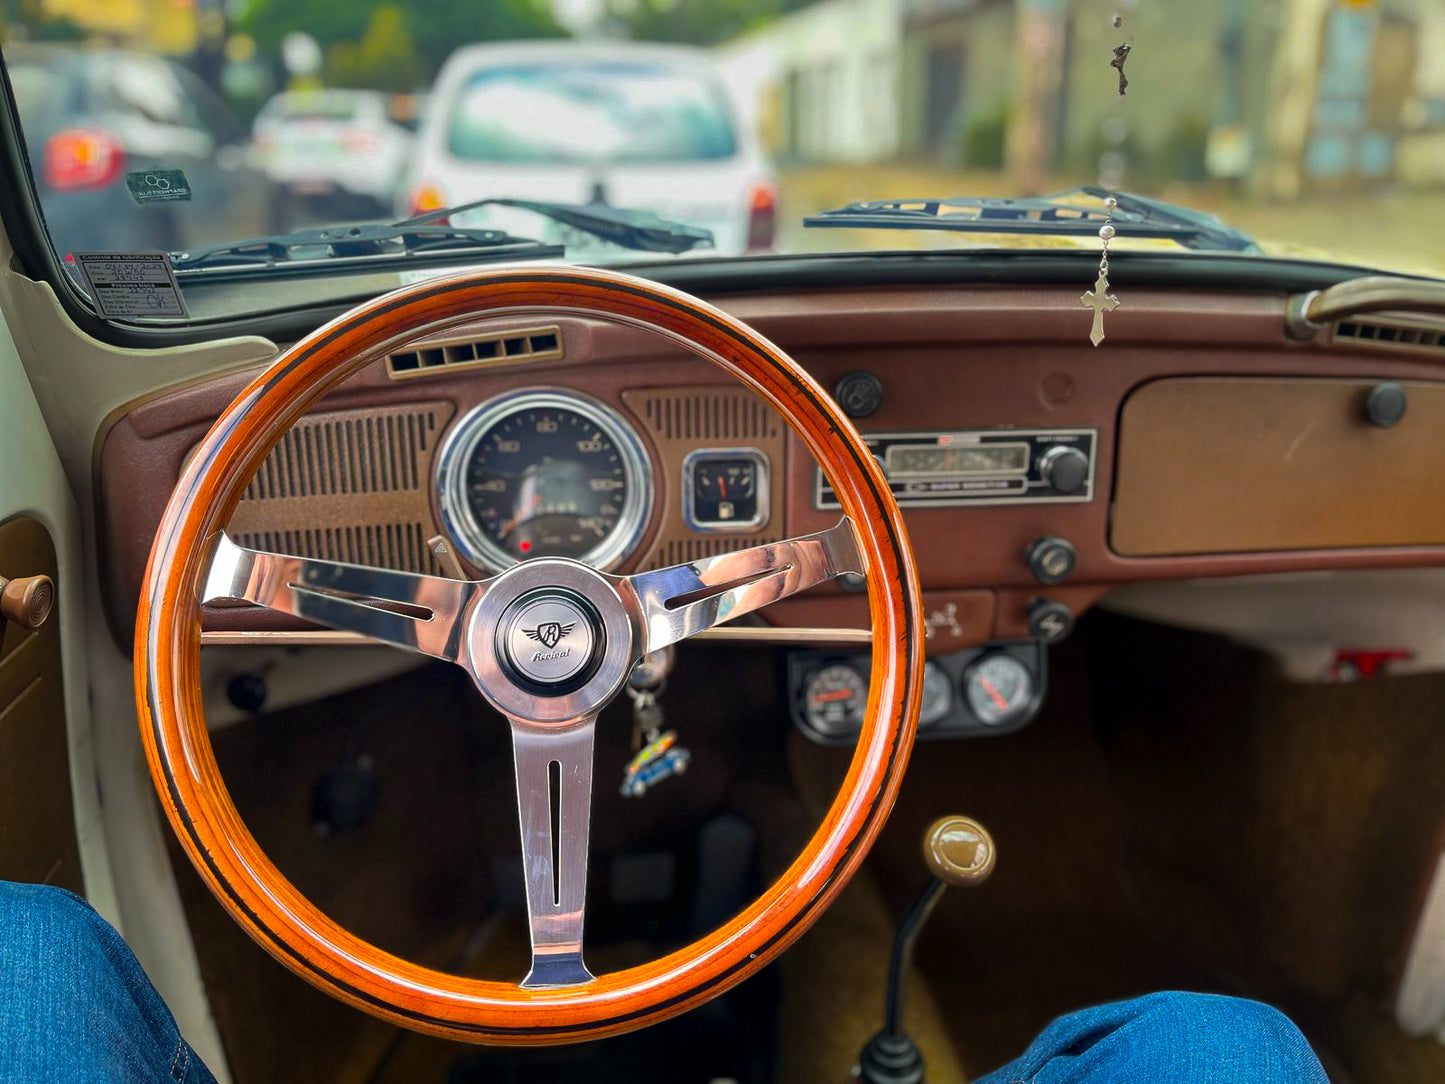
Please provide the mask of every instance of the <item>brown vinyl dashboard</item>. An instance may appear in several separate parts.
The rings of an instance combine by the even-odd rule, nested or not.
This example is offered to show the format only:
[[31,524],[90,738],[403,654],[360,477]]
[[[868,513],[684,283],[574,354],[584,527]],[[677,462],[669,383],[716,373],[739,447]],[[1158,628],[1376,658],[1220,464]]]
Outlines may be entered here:
[[[777,343],[829,390],[846,374],[867,370],[882,384],[881,404],[857,426],[868,434],[1088,433],[1092,489],[1087,499],[955,502],[906,510],[936,651],[1027,635],[1025,607],[1042,596],[1082,611],[1109,588],[1133,580],[1342,568],[1445,564],[1445,501],[1440,500],[1445,448],[1445,338],[1418,325],[1412,336],[1365,336],[1336,324],[1309,344],[1288,338],[1284,295],[1134,288],[1110,317],[1107,340],[1094,349],[1077,288],[970,287],[817,290],[711,299]],[[593,320],[519,317],[473,325],[402,347],[364,367],[298,423],[262,466],[230,524],[242,545],[419,571],[444,571],[428,543],[449,536],[436,484],[437,453],[458,421],[496,397],[528,389],[568,389],[606,404],[637,432],[652,481],[652,506],[617,570],[659,566],[829,527],[839,513],[820,506],[815,463],[771,411],[708,363],[640,330]],[[151,538],[186,457],[227,403],[256,375],[254,369],[176,387],[118,412],[98,446],[101,572],[114,631],[127,644]],[[696,448],[755,449],[768,465],[764,522],[725,533],[695,531],[684,514],[683,464]],[[865,600],[831,585],[763,611],[773,625],[865,627]],[[1048,537],[1065,538],[1076,550],[1075,567],[1063,584],[1041,585],[1023,557],[1031,542]],[[1386,380],[1402,385],[1409,408],[1397,425],[1372,424],[1362,407],[1371,390]],[[207,630],[294,629],[273,613],[236,608],[205,613]],[[1383,313],[1380,327],[1406,324]]]

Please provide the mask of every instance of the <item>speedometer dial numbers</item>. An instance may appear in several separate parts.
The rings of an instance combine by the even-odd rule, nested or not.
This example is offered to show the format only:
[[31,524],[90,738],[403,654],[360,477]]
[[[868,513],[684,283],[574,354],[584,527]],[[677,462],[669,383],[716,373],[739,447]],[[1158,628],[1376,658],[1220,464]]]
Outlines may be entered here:
[[482,433],[465,465],[465,487],[470,508],[489,539],[516,561],[537,554],[578,558],[596,548],[616,526],[627,494],[628,477],[616,445],[593,420],[567,408],[536,408],[511,414]]
[[611,563],[636,544],[651,505],[651,490],[638,437],[620,416],[596,401],[558,391],[515,394],[482,406],[459,422],[440,455],[439,484],[449,528],[473,562],[495,570],[537,555],[568,557],[601,567]]

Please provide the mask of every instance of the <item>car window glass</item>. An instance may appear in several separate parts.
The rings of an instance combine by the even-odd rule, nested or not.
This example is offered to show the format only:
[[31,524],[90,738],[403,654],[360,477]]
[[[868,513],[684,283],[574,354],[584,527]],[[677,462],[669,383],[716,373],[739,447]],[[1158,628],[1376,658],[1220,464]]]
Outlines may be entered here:
[[657,67],[575,63],[568,66],[519,66],[488,68],[470,77],[452,112],[448,140],[450,152],[458,158],[519,163],[607,161],[644,163],[728,158],[737,151],[733,127],[720,98],[709,85],[689,75]]

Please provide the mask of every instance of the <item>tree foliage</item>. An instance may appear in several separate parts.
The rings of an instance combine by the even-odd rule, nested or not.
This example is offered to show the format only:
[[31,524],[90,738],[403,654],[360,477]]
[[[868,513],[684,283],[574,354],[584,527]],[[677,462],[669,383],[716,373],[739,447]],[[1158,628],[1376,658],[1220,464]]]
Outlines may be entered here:
[[[467,44],[561,35],[562,31],[551,14],[548,0],[406,0],[405,4],[390,0],[252,0],[235,22],[236,28],[250,34],[261,48],[275,54],[286,35],[301,30],[316,39],[331,65],[334,57],[339,74],[354,83],[364,69],[382,74],[385,86],[393,86],[398,79],[373,63],[401,65],[408,77],[415,76],[411,86],[432,76],[454,49]],[[410,58],[400,57],[400,41],[387,43],[385,34],[410,40]]]
[[375,9],[365,34],[358,42],[337,42],[326,51],[326,82],[332,86],[366,88],[402,92],[413,90],[424,82],[427,74],[401,10],[393,5],[384,5]]
[[807,5],[813,0],[608,0],[609,22],[628,37],[638,40],[710,45],[725,41],[744,33],[779,15]]

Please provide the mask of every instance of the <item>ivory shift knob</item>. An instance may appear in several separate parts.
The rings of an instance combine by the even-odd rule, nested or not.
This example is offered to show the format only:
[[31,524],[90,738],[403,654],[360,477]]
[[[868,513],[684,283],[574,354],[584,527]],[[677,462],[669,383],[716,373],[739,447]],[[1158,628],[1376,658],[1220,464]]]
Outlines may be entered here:
[[972,886],[983,883],[993,871],[996,860],[996,849],[990,833],[974,819],[956,815],[947,815],[934,822],[923,835],[923,853],[925,862],[932,873],[946,883],[957,886]]

